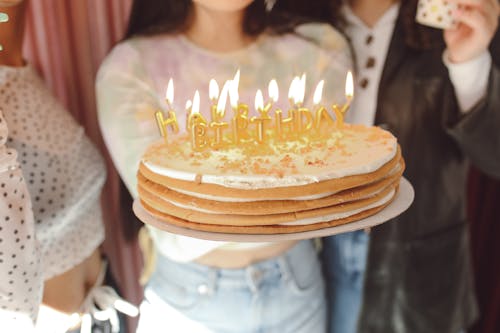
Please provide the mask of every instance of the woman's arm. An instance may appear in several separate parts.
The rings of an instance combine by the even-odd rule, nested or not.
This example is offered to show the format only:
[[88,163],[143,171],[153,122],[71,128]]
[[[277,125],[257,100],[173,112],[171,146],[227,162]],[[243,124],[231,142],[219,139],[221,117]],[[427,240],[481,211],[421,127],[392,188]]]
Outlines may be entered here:
[[[445,114],[444,124],[448,131],[457,141],[474,164],[490,175],[500,178],[500,135],[498,135],[500,127],[500,66],[498,62],[500,58],[500,35],[497,30],[500,11],[498,0],[452,0],[464,7],[456,14],[459,24],[456,29],[446,30],[444,35],[447,47],[445,54],[445,62],[448,66],[451,81],[462,113],[456,112],[449,112]],[[491,50],[487,49],[491,44]]]
[[[107,148],[115,166],[133,198],[137,198],[137,170],[144,151],[152,142],[161,139],[155,119],[155,112],[161,107],[159,103],[160,99],[155,90],[154,85],[141,63],[141,55],[134,45],[134,41],[128,41],[115,47],[101,67],[96,80],[96,89],[98,116],[100,126]],[[151,235],[160,252],[167,254],[179,261],[190,261],[221,246],[222,242],[208,241],[202,241],[189,237],[181,236],[153,229]]]
[[444,36],[447,48],[443,56],[443,60],[449,71],[451,81],[454,87],[457,99],[462,112],[469,111],[486,95],[489,75],[492,67],[492,60],[488,47],[498,27],[498,19],[500,12],[500,6],[497,0],[454,0],[461,8],[455,14],[459,23],[456,28],[445,30]]
[[126,42],[115,47],[101,67],[97,76],[96,83],[97,110],[99,123],[107,148],[117,170],[132,196],[137,198],[136,175],[140,160],[145,149],[154,141],[161,138],[155,120],[155,112],[160,108],[159,99],[153,85],[141,64],[140,55],[131,42]]

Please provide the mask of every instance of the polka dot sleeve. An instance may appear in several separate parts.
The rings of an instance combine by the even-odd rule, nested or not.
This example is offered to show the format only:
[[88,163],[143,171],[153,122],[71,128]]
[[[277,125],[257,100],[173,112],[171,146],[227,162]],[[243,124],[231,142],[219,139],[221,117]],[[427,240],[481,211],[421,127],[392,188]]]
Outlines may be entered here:
[[31,196],[31,203],[35,221],[36,237],[40,244],[40,250],[43,266],[43,279],[48,280],[67,271],[81,263],[97,249],[104,239],[104,229],[100,198],[101,191],[106,175],[104,163],[97,149],[85,134],[84,130],[56,98],[32,66],[28,65],[22,67],[14,67],[0,66],[0,105],[3,109],[5,120],[9,126],[9,137],[6,145],[18,152],[18,159],[24,174],[27,188]]
[[28,331],[27,327],[31,326],[36,317],[42,294],[42,279],[39,248],[35,236],[35,226],[30,198],[22,172],[17,161],[17,151],[5,147],[8,131],[6,122],[0,108],[0,321],[2,325],[2,331],[6,327],[24,332]]

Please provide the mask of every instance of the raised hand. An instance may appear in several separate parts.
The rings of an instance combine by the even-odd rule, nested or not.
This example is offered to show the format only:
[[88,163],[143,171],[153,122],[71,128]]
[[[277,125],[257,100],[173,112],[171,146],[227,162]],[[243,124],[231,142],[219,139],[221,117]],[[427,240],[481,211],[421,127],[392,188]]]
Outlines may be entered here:
[[458,4],[460,7],[455,14],[458,24],[456,28],[445,30],[444,35],[445,41],[447,45],[449,60],[453,63],[461,63],[472,59],[478,56],[488,49],[490,43],[498,28],[500,12],[500,6],[498,0],[449,0]]

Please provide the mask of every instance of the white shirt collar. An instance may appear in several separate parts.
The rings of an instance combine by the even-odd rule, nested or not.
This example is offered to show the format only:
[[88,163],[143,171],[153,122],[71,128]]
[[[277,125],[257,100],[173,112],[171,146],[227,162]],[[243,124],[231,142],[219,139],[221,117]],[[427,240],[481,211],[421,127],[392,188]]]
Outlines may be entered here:
[[366,25],[352,10],[350,6],[346,3],[343,4],[341,10],[343,16],[346,20],[347,24],[351,26],[363,27],[364,29],[371,30],[375,30],[378,28],[388,25],[393,25],[397,19],[400,7],[400,3],[396,2],[381,16],[375,25],[371,28]]

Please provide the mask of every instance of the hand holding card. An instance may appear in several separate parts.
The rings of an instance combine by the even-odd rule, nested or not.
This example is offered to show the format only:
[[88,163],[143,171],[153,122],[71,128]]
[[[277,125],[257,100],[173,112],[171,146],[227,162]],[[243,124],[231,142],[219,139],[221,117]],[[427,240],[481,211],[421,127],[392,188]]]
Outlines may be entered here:
[[459,6],[453,15],[457,23],[455,27],[444,31],[444,37],[448,51],[448,59],[453,63],[461,63],[471,60],[488,51],[488,48],[498,28],[500,11],[500,7],[499,0],[449,0]]

